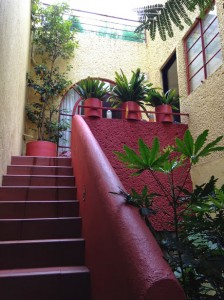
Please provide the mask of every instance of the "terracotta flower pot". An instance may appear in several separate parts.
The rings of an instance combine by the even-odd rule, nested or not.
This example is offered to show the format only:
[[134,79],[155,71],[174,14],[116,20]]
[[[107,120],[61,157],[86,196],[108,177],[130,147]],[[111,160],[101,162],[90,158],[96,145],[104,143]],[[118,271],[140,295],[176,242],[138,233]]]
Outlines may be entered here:
[[102,109],[96,108],[98,107],[102,107],[102,101],[96,98],[90,98],[85,100],[84,105],[89,106],[91,106],[91,108],[84,108],[84,113],[86,117],[95,117],[102,118]]
[[172,107],[170,105],[166,104],[161,104],[163,105],[160,105],[155,108],[155,112],[160,114],[156,114],[156,122],[166,122],[171,123],[173,122]]
[[26,156],[38,156],[49,157],[53,157],[57,156],[57,146],[55,143],[46,141],[31,141],[33,142],[28,142],[26,145]]
[[126,110],[124,111],[122,111],[122,119],[137,120],[141,120],[141,112],[139,112],[137,111],[141,109],[137,102],[132,101],[122,102],[122,108]]

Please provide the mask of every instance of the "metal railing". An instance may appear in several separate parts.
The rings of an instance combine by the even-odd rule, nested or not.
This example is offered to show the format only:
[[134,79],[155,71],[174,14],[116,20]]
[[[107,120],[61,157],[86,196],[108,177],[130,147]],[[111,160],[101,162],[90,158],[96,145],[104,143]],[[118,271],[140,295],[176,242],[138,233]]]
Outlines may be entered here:
[[118,17],[102,14],[86,11],[82,10],[72,9],[72,16],[69,16],[73,23],[73,27],[79,32],[83,33],[88,32],[94,33],[99,36],[111,38],[116,39],[120,39],[134,42],[145,43],[146,39],[145,33],[135,33],[135,29],[140,25],[139,21]]

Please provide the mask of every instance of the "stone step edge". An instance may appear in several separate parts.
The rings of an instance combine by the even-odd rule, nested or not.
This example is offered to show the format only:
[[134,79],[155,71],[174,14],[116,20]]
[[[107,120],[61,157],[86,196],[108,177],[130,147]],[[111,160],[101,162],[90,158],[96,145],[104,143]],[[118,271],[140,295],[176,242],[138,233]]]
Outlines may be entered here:
[[44,239],[26,240],[16,240],[4,241],[0,241],[0,246],[3,245],[9,245],[28,244],[33,244],[50,243],[55,243],[78,242],[82,242],[86,241],[82,238],[70,238],[62,239],[58,238],[60,239]]
[[23,222],[40,221],[55,221],[72,220],[80,220],[83,218],[79,217],[60,217],[56,218],[34,218],[18,219],[5,219],[1,218],[0,221],[1,222]]
[[25,276],[31,276],[50,275],[66,274],[83,273],[90,273],[89,269],[85,266],[69,266],[63,267],[60,266],[56,267],[51,267],[39,268],[19,269],[0,270],[0,278]]

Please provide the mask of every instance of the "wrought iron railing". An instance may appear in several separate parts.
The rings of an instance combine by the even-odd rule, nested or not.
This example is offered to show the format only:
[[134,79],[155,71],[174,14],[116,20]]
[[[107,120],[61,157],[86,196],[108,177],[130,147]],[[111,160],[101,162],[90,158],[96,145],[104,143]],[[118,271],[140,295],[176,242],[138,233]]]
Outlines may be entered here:
[[116,39],[120,39],[135,42],[144,43],[146,39],[145,37],[145,33],[135,33],[135,29],[140,25],[139,21],[118,17],[81,10],[73,9],[73,15],[70,17],[73,22],[73,26],[78,30],[76,31],[84,33],[86,32],[90,32],[94,33],[99,36],[111,38]]

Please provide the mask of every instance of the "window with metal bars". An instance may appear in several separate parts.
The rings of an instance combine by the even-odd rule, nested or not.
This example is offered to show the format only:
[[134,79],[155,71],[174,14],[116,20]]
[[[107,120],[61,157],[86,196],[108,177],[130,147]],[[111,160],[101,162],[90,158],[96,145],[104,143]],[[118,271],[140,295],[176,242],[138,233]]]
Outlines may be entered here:
[[204,19],[198,19],[196,23],[184,41],[185,45],[186,60],[187,66],[188,95],[195,90],[208,76],[215,72],[222,63],[221,43],[218,23],[216,7],[214,9],[208,12]]

